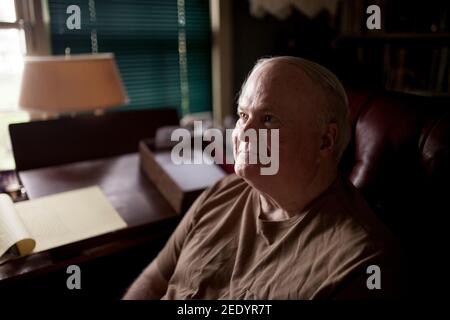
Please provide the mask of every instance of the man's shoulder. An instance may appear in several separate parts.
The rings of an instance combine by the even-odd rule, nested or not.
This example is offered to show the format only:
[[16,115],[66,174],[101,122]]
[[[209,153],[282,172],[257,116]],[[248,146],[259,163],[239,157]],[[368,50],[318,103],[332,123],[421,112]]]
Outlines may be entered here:
[[323,223],[336,232],[337,230],[338,238],[347,246],[353,246],[371,247],[374,249],[384,249],[392,245],[394,241],[390,231],[381,221],[372,210],[358,190],[346,178],[341,177],[339,183],[322,208],[320,214]]
[[393,237],[389,231],[381,222],[373,212],[356,189],[344,178],[341,185],[330,193],[327,198],[310,220],[310,234],[317,235],[308,243],[315,251],[324,253],[316,258],[323,259],[322,263],[327,266],[326,270],[331,270],[327,277],[337,283],[357,272],[366,272],[366,268],[371,265],[379,265],[390,269],[395,268],[398,262],[395,258],[398,253],[398,247]]
[[205,200],[209,199],[215,196],[222,196],[225,194],[237,194],[241,191],[249,187],[248,183],[243,179],[235,174],[229,174],[215,183],[211,187],[206,190],[206,195]]

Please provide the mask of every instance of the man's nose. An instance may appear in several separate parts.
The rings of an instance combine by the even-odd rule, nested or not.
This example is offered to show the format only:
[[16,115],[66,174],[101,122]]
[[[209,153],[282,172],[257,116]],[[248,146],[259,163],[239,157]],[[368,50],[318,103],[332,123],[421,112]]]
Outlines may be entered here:
[[257,121],[256,121],[255,117],[250,116],[245,123],[241,126],[241,130],[244,132],[248,130],[252,129],[257,131],[258,127]]
[[258,126],[256,119],[249,117],[246,122],[237,127],[236,133],[238,141],[243,142],[249,143],[253,145],[257,142]]

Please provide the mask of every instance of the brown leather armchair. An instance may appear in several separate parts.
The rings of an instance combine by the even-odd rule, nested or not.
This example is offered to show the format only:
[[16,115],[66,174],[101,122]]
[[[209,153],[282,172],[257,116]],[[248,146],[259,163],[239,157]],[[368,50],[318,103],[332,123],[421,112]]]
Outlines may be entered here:
[[423,97],[410,94],[388,93],[376,93],[348,90],[352,128],[352,140],[340,163],[341,169],[362,193],[374,211],[391,230],[398,239],[404,251],[403,266],[407,294],[421,297],[434,291],[446,277],[446,270],[442,262],[450,250],[443,245],[447,242],[444,238],[448,232],[443,220],[450,212],[450,189],[447,185],[450,181],[450,97]]

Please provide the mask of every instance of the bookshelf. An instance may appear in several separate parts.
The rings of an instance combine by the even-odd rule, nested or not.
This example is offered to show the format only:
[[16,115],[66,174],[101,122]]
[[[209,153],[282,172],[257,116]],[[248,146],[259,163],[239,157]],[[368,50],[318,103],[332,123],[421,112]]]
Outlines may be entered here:
[[[376,1],[356,0],[344,0],[340,3],[338,18],[336,22],[338,32],[334,44],[336,51],[338,64],[336,68],[338,73],[346,83],[353,85],[393,91],[408,92],[423,95],[450,96],[450,3],[443,1],[429,0],[426,5],[400,0],[380,0]],[[370,4],[377,4],[381,10],[381,30],[367,30],[366,25],[366,20],[368,16],[365,11]]]

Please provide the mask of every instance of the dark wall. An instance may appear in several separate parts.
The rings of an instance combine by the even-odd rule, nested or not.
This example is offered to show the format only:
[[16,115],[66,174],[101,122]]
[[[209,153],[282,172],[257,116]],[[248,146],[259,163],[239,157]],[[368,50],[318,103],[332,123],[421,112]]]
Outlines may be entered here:
[[[429,95],[450,95],[450,50],[448,49],[450,41],[450,2],[446,0],[429,0],[425,6],[405,0],[349,0],[341,1],[334,18],[326,11],[322,11],[312,20],[295,9],[286,20],[280,20],[270,14],[260,19],[250,16],[249,0],[232,0],[234,59],[234,93],[238,93],[242,83],[256,61],[262,56],[287,55],[303,57],[319,63],[333,71],[345,86],[359,89],[410,92]],[[375,2],[380,6],[381,18],[381,30],[369,30],[366,25],[368,15],[366,11],[367,6]]]
[[331,27],[334,23],[329,15],[325,12],[321,13],[314,19],[309,19],[295,9],[290,17],[284,20],[280,20],[273,16],[268,15],[260,19],[250,16],[249,4],[248,0],[233,0],[233,22],[234,66],[234,91],[237,95],[244,80],[256,61],[263,56],[284,55],[300,56],[322,64],[333,70],[335,69],[333,58],[333,51],[332,44],[335,34],[334,28]]

